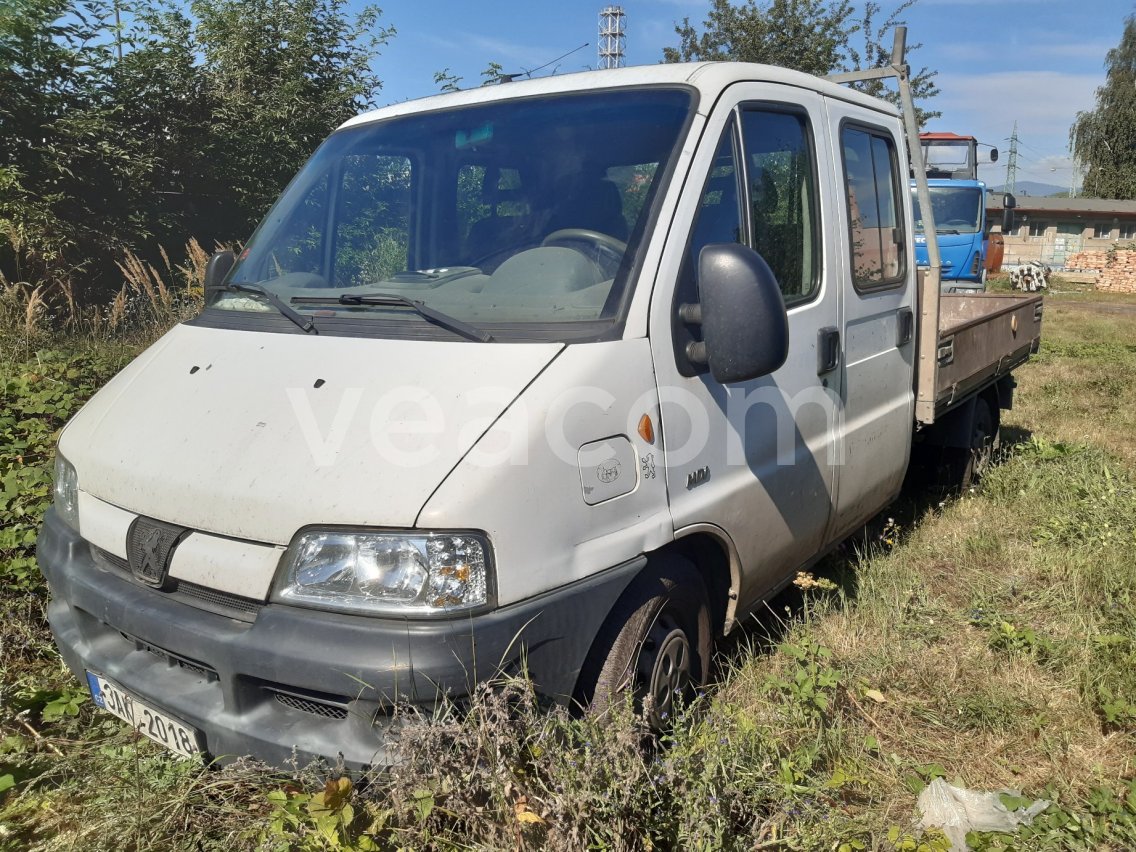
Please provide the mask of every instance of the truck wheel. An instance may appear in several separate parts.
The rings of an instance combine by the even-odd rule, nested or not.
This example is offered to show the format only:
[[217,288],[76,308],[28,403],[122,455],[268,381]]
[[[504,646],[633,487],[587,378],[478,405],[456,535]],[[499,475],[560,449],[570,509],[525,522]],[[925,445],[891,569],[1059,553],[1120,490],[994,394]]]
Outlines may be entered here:
[[970,447],[953,450],[956,455],[952,465],[957,472],[955,479],[959,487],[964,491],[979,482],[991,464],[1000,444],[1000,428],[995,411],[985,399],[979,398],[975,403]]
[[692,699],[696,689],[705,685],[709,675],[713,646],[709,602],[704,584],[694,565],[679,556],[656,557],[622,594],[597,637],[581,673],[576,699],[589,713],[602,712],[632,689],[637,710],[642,710],[653,731],[664,732],[672,721],[676,702]]

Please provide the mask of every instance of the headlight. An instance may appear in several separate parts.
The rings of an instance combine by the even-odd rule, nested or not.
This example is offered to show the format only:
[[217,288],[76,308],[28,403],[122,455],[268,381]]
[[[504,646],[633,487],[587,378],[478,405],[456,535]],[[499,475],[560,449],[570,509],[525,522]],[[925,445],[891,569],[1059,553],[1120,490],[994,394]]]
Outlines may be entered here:
[[78,498],[78,483],[76,469],[57,449],[55,461],[53,495],[55,509],[62,519],[77,532],[79,531]]
[[301,534],[291,545],[277,581],[273,599],[277,602],[366,614],[434,615],[474,609],[486,605],[489,599],[490,547],[483,537],[473,533],[347,532],[314,530]]

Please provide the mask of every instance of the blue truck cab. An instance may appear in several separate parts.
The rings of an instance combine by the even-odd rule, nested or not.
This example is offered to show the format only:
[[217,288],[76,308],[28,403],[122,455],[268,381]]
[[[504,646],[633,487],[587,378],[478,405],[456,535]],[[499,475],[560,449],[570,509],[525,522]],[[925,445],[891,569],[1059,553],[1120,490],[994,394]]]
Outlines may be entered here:
[[[942,262],[942,292],[981,292],[985,290],[987,242],[985,185],[982,181],[963,179],[928,179],[928,185],[933,210],[936,233]],[[917,264],[924,267],[929,265],[927,241],[919,202],[913,180],[911,186],[914,210],[915,247]]]

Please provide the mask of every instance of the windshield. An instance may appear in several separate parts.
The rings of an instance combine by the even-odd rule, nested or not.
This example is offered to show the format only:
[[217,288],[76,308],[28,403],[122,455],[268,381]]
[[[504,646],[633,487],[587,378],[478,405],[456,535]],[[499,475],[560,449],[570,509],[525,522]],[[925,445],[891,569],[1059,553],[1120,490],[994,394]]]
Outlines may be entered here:
[[[231,284],[258,285],[302,312],[314,312],[322,333],[324,317],[376,318],[383,323],[422,323],[422,317],[397,300],[357,299],[363,295],[397,294],[476,327],[521,330],[523,336],[555,336],[566,327],[609,325],[619,318],[652,205],[691,110],[691,94],[686,90],[650,88],[500,101],[466,108],[408,115],[336,132],[325,142],[290,185],[254,235],[227,281]],[[210,307],[246,311],[271,309],[249,293],[219,291]]]
[[928,166],[952,170],[964,168],[969,165],[970,149],[970,140],[951,141],[941,140],[924,140],[921,144],[924,162]]
[[[930,187],[929,189],[937,233],[976,233],[981,229],[983,196],[983,191],[976,187]],[[916,232],[924,232],[924,223],[916,190],[913,186],[912,193]]]

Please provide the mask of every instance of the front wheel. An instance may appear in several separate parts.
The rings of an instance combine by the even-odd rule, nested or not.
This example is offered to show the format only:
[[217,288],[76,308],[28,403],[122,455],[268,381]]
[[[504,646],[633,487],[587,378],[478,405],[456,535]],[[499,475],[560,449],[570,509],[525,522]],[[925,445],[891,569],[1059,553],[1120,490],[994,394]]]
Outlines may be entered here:
[[583,669],[577,691],[577,702],[590,713],[601,712],[630,692],[653,732],[664,732],[673,720],[676,703],[690,700],[697,689],[708,683],[713,647],[709,601],[704,583],[693,565],[679,556],[658,557],[633,581],[617,603],[596,640]]

